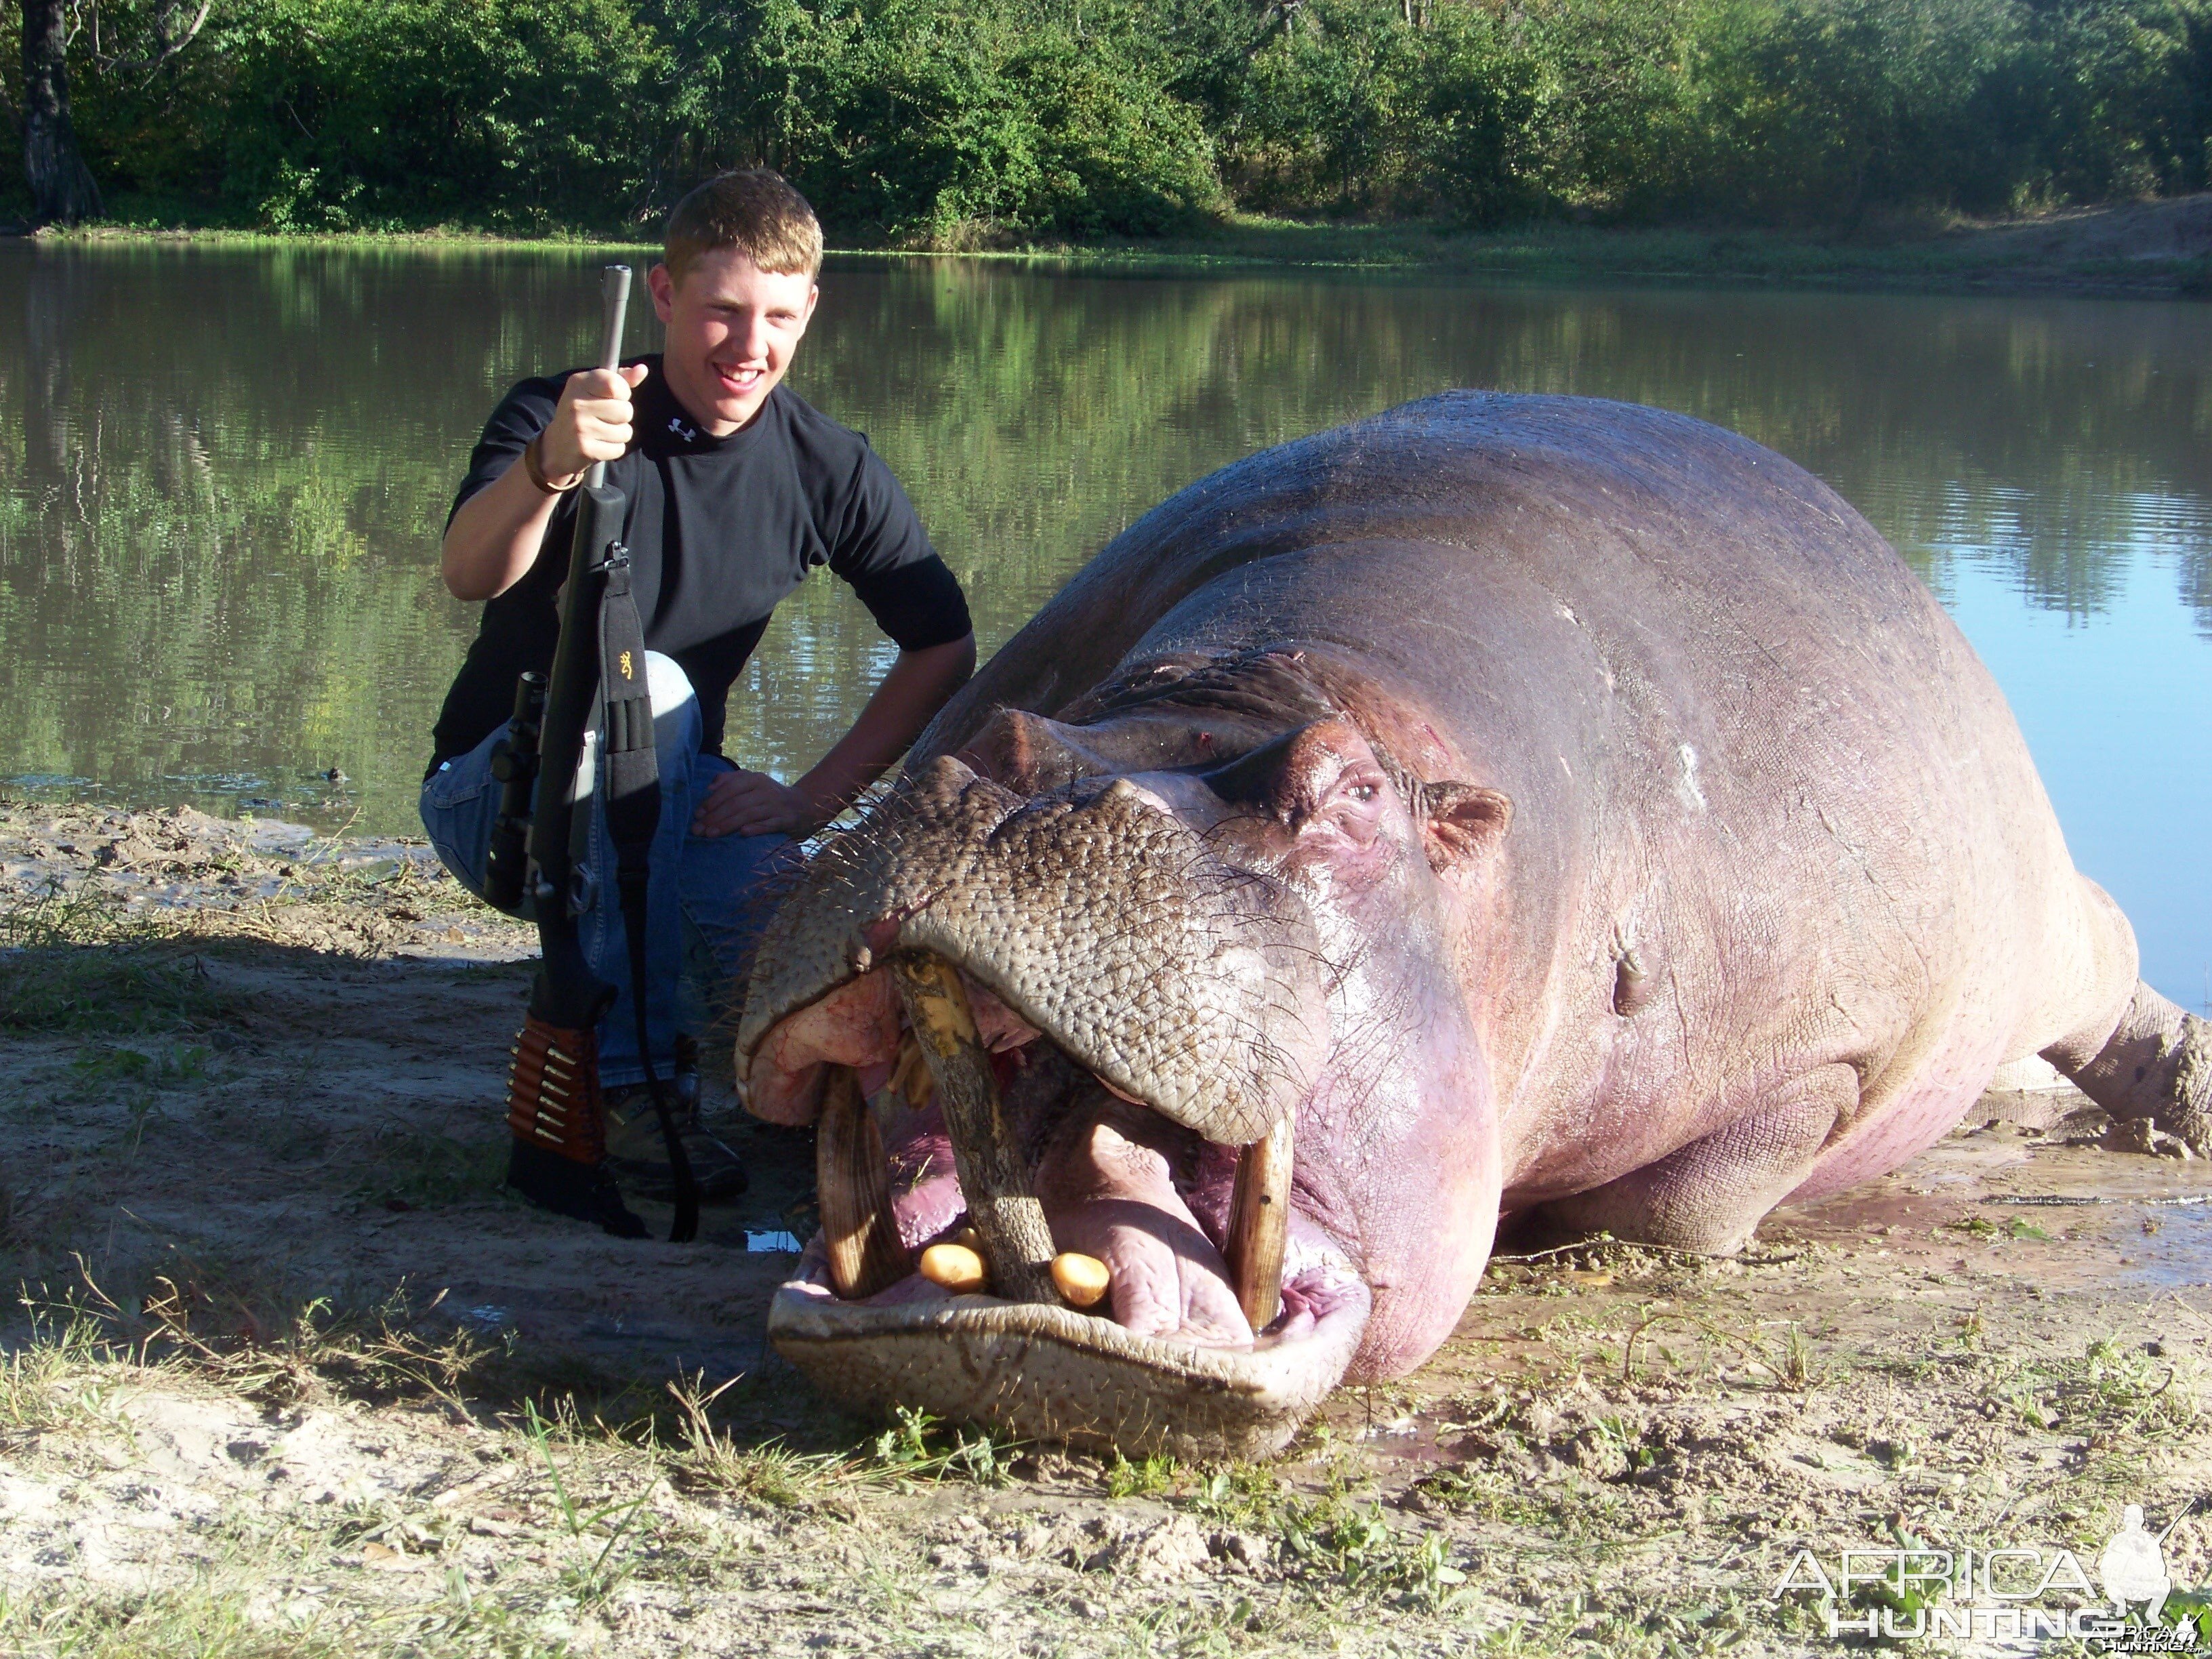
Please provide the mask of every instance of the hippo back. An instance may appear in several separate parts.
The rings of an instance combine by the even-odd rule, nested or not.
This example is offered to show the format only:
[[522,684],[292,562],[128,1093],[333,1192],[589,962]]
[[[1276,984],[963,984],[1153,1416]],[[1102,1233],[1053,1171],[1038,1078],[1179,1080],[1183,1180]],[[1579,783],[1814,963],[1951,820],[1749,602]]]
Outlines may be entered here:
[[[1583,1188],[1708,1132],[1789,1069],[1845,1059],[1865,1079],[1862,1110],[1838,1137],[1857,1143],[1851,1165],[1927,1133],[2050,1019],[2028,981],[2070,948],[2069,860],[2018,732],[1995,685],[1933,597],[1862,517],[1810,473],[1735,434],[1670,412],[1595,399],[1449,392],[1261,453],[1194,483],[1132,525],[1012,639],[924,736],[918,755],[952,750],[998,706],[1054,714],[1119,671],[1167,655],[1304,649],[1354,666],[1432,719],[1465,772],[1515,798],[1507,945],[1483,987],[1494,1064],[1508,1107],[1508,1176],[1532,1197]],[[1664,982],[1656,1017],[1624,1020],[1613,1006],[1618,964],[1629,953]]]

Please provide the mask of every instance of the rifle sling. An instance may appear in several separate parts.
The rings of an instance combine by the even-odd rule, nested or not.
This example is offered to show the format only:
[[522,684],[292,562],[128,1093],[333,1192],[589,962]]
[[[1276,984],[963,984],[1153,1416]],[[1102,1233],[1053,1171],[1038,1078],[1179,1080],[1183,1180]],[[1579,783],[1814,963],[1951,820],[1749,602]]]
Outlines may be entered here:
[[605,787],[605,812],[617,860],[616,880],[629,947],[632,1000],[641,1061],[668,1156],[676,1199],[670,1242],[688,1243],[697,1236],[698,1191],[672,1107],[651,1058],[647,1009],[647,923],[651,850],[660,817],[660,795],[655,738],[642,629],[631,587],[631,564],[626,552],[616,547],[603,565],[605,580],[599,616],[602,701],[601,753]]

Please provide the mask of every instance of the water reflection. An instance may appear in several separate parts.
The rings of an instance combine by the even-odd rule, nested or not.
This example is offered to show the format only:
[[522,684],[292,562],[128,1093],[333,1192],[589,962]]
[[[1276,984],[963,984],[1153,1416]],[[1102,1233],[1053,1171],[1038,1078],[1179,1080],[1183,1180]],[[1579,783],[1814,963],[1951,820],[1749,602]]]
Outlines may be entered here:
[[[2212,657],[2212,538],[2207,538],[2206,307],[2087,301],[1484,289],[1452,281],[1345,276],[1095,277],[990,262],[836,261],[794,380],[805,396],[872,435],[969,588],[988,650],[1115,530],[1177,486],[1250,449],[1454,384],[1594,393],[1671,406],[1734,427],[1809,465],[1867,513],[1960,613],[2015,698],[2081,860],[2159,935],[2152,976],[2194,1006],[2212,935],[2195,779],[2211,772],[2198,690]],[[437,586],[434,542],[472,434],[500,389],[523,372],[589,355],[595,254],[13,245],[0,250],[0,779],[139,799],[194,799],[384,832],[408,831],[431,718],[474,621]],[[731,753],[750,764],[803,765],[842,727],[886,647],[843,592],[823,582],[787,605],[732,704]],[[2069,663],[2108,678],[2112,654],[2130,660],[2125,708],[2085,699],[2162,745],[2160,767],[2116,770],[2096,728],[2036,688]],[[2069,804],[2126,799],[2128,823]]]

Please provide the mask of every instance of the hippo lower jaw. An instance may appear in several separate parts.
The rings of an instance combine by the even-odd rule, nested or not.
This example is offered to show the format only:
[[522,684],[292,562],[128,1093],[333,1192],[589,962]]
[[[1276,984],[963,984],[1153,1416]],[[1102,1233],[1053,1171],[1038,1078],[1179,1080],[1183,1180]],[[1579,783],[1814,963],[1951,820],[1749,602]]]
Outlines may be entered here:
[[987,1422],[1024,1438],[1189,1457],[1264,1455],[1280,1448],[1346,1372],[1368,1322],[1372,1297],[1344,1249],[1291,1201],[1283,1243],[1279,1313],[1255,1334],[1228,1264],[1231,1198],[1242,1149],[1211,1141],[1097,1079],[1057,1036],[1030,1024],[988,986],[963,975],[1056,1245],[1106,1262],[1111,1292],[1096,1310],[946,1290],[909,1267],[922,1247],[958,1235],[969,1217],[944,1115],[933,1099],[902,1105],[898,1062],[913,1050],[879,967],[781,1022],[759,1046],[750,1084],[756,1101],[793,1101],[820,1091],[814,1073],[842,1063],[875,1101],[887,1181],[878,1188],[872,1171],[821,1166],[826,1218],[832,1192],[885,1191],[897,1236],[896,1267],[842,1297],[825,1234],[817,1232],[771,1307],[768,1331],[779,1351],[830,1395],[862,1410],[902,1405],[950,1419]]
[[847,1303],[835,1296],[818,1236],[802,1261],[799,1276],[780,1288],[772,1303],[768,1331],[777,1349],[830,1395],[863,1411],[900,1404],[950,1419],[988,1422],[1017,1436],[1102,1451],[1163,1452],[1186,1458],[1265,1456],[1282,1448],[1330,1391],[1350,1364],[1369,1316],[1368,1290],[1350,1273],[1316,1273],[1311,1303],[1243,1348],[1206,1346],[1179,1338],[1138,1335],[1109,1319],[1048,1304],[972,1294],[900,1302]]

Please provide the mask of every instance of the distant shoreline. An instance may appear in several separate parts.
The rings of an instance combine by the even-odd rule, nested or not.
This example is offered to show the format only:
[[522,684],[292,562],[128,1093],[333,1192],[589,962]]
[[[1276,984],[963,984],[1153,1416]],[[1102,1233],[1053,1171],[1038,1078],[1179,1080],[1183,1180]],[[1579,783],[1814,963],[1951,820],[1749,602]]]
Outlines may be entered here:
[[[1507,230],[1471,231],[1413,224],[1310,224],[1246,217],[1198,231],[1143,241],[1115,240],[965,250],[833,246],[833,256],[896,259],[972,258],[1121,272],[1315,270],[1465,276],[1545,285],[1610,283],[1649,286],[1737,285],[1798,290],[2072,295],[2086,297],[2212,298],[2212,192],[2026,219],[1857,238],[1781,230],[1619,228],[1545,223]],[[561,232],[526,237],[450,228],[319,234],[128,224],[36,233],[37,240],[76,246],[172,245],[351,248],[451,252],[653,251],[653,241]]]

